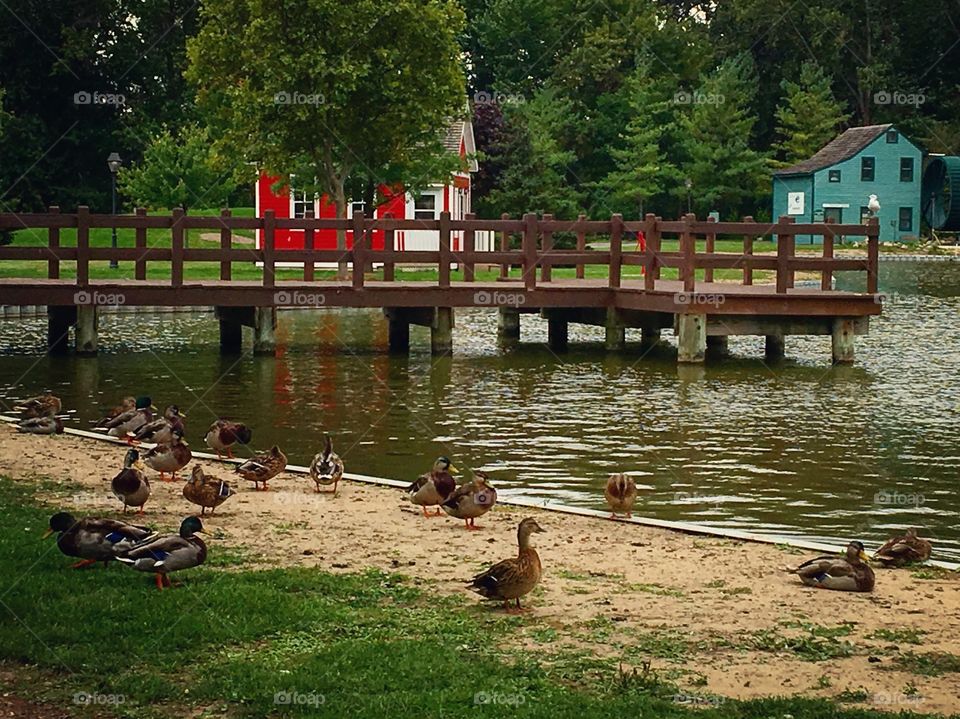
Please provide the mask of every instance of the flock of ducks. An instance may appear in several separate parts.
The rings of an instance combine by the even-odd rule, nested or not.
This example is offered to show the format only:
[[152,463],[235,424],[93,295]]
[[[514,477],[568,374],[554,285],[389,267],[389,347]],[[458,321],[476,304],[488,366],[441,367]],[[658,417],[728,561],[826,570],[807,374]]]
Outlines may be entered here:
[[[157,588],[172,587],[168,574],[204,564],[208,548],[199,535],[205,534],[201,518],[238,493],[227,481],[208,475],[196,464],[182,489],[183,498],[201,508],[200,515],[184,518],[177,534],[159,535],[148,528],[113,519],[75,517],[63,511],[51,516],[47,535],[58,534],[57,545],[63,554],[80,559],[73,568],[116,560],[137,570],[154,574]],[[160,480],[173,482],[193,458],[187,442],[183,440],[185,414],[172,404],[159,417],[150,397],[128,397],[95,424],[97,430],[130,443],[120,472],[111,480],[111,488],[126,513],[133,506],[141,516],[152,491],[144,466],[159,472]],[[458,485],[454,475],[459,472],[447,457],[438,457],[431,469],[405,488],[408,499],[421,508],[425,518],[447,515],[464,521],[466,530],[481,529],[475,522],[495,506],[498,494],[486,473],[474,469],[474,480]],[[473,578],[467,587],[487,599],[502,601],[508,609],[512,601],[520,611],[520,598],[530,593],[540,581],[543,568],[530,536],[545,531],[532,517],[521,520],[517,531],[518,555],[500,562]],[[876,579],[861,541],[850,542],[844,556],[818,556],[791,570],[807,586],[840,591],[871,592]],[[48,394],[32,398],[14,406],[21,413],[17,431],[38,434],[62,434],[61,399]],[[910,528],[905,535],[889,539],[872,558],[887,566],[897,567],[928,560],[933,545]],[[253,484],[256,491],[269,491],[268,483],[287,468],[287,456],[276,445],[236,465],[235,473]],[[323,449],[314,456],[308,471],[318,493],[331,488],[334,498],[345,467],[327,435]],[[253,431],[243,424],[219,418],[207,431],[204,442],[221,457],[233,458],[232,447],[251,443]],[[603,491],[613,518],[630,517],[638,494],[635,481],[626,473],[611,474]],[[154,445],[141,455],[142,443]]]

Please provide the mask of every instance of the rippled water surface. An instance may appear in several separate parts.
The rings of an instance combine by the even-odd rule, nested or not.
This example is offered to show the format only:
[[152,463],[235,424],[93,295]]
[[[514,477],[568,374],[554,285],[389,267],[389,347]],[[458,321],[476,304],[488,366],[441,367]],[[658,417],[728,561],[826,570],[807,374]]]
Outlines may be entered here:
[[859,338],[856,367],[829,367],[830,338],[788,338],[788,362],[770,368],[762,362],[762,338],[731,338],[732,359],[702,368],[678,367],[669,349],[643,357],[635,343],[619,356],[602,350],[602,329],[571,326],[571,350],[557,357],[544,347],[546,324],[534,316],[523,317],[524,345],[507,353],[496,347],[496,314],[489,310],[457,311],[454,358],[431,358],[427,330],[413,327],[411,357],[388,356],[386,324],[378,310],[324,310],[281,313],[277,358],[220,357],[212,313],[106,315],[101,322],[101,353],[97,358],[45,357],[45,320],[0,320],[0,392],[6,400],[50,388],[76,410],[70,425],[84,427],[125,394],[150,394],[158,406],[175,401],[188,412],[188,439],[199,448],[207,426],[218,414],[244,420],[254,426],[254,447],[280,443],[295,464],[308,464],[325,431],[332,433],[350,471],[409,480],[427,469],[437,455],[448,454],[457,465],[488,470],[503,493],[602,509],[602,487],[609,471],[630,471],[642,485],[641,515],[840,542],[857,536],[875,544],[895,529],[915,523],[936,540],[941,558],[960,560],[957,487],[960,351],[960,265],[885,263],[882,284],[889,297],[882,317],[872,321],[870,336]]

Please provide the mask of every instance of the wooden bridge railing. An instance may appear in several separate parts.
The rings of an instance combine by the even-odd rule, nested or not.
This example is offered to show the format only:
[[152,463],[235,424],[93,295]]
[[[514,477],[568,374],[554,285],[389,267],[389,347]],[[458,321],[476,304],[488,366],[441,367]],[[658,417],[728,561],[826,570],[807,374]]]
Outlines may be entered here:
[[[385,281],[394,280],[396,263],[436,264],[440,288],[451,286],[451,263],[462,265],[466,282],[474,281],[476,264],[500,265],[499,280],[510,281],[510,267],[521,266],[524,289],[533,290],[541,283],[552,282],[554,266],[574,266],[576,279],[584,279],[586,265],[606,265],[609,288],[621,288],[623,267],[644,267],[644,289],[654,291],[664,268],[676,268],[685,292],[695,292],[700,272],[705,283],[713,282],[716,269],[740,270],[742,285],[753,285],[756,269],[776,272],[775,292],[782,295],[792,289],[796,271],[820,271],[822,290],[830,290],[834,271],[865,271],[867,293],[876,294],[880,227],[875,219],[866,225],[797,222],[784,216],[775,223],[760,223],[748,218],[740,222],[701,221],[692,213],[674,222],[649,214],[640,221],[624,221],[619,214],[601,222],[580,217],[571,221],[526,214],[522,218],[478,219],[469,214],[465,220],[452,220],[448,212],[433,221],[366,218],[361,211],[348,219],[280,219],[268,210],[262,218],[233,217],[228,209],[217,216],[190,216],[177,209],[168,216],[148,215],[141,208],[131,215],[92,215],[85,206],[66,214],[54,206],[46,213],[0,214],[0,229],[47,229],[47,246],[0,246],[0,260],[46,260],[48,279],[60,279],[60,262],[76,262],[78,287],[90,285],[90,262],[116,259],[135,262],[135,279],[145,280],[148,263],[170,262],[172,287],[183,286],[185,262],[217,262],[220,267],[220,281],[231,281],[231,262],[262,262],[264,287],[275,287],[277,262],[303,263],[303,282],[315,282],[315,263],[349,263],[364,270],[374,262],[383,264]],[[439,233],[438,250],[396,250],[394,241],[397,231],[426,230]],[[91,228],[135,229],[134,247],[91,247],[89,237]],[[348,250],[315,249],[317,231],[338,229],[352,233],[352,245]],[[834,238],[846,236],[867,238],[867,256],[860,258],[835,258]],[[219,248],[188,248],[185,242],[186,231],[193,229],[219,231]],[[285,250],[276,248],[277,230],[304,230],[304,249]],[[821,256],[796,255],[796,236],[811,235],[823,237]],[[263,231],[262,248],[235,248],[232,233],[237,230]],[[742,238],[742,252],[715,252],[716,242],[725,236]],[[776,255],[756,255],[755,239],[774,236],[777,240]],[[170,248],[148,245],[148,230],[170,230]],[[489,232],[500,241],[496,249],[477,251],[476,233]],[[554,239],[559,233],[575,235],[576,250],[556,249]],[[609,237],[609,250],[586,250],[587,236]],[[76,247],[63,246],[61,229],[76,228]],[[646,248],[624,246],[626,236],[645,235]],[[372,231],[384,232],[384,250],[372,249]],[[362,289],[366,281],[363,271],[353,271],[352,287]],[[677,251],[663,251],[664,237],[678,240]],[[453,233],[462,238],[461,250],[453,250]],[[520,236],[520,249],[510,249],[510,239]],[[704,252],[697,251],[697,240],[704,240]]]

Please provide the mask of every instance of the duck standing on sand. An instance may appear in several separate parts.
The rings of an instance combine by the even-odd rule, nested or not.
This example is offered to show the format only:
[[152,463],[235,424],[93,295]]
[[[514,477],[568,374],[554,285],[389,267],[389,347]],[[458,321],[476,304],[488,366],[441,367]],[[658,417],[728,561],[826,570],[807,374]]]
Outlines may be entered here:
[[124,439],[131,443],[130,433],[135,433],[142,427],[153,420],[153,413],[156,409],[152,404],[151,398],[147,396],[136,397],[134,408],[121,413],[96,428],[97,430],[106,431],[108,435]]
[[171,444],[174,430],[178,431],[182,435],[186,432],[183,421],[187,414],[181,413],[177,405],[169,405],[165,410],[164,415],[145,424],[134,433],[128,433],[135,443],[145,442],[159,444]]
[[58,532],[57,546],[64,555],[81,559],[70,567],[75,569],[91,565],[101,561],[106,564],[138,542],[153,536],[152,531],[148,528],[110,519],[90,518],[77,519],[67,512],[59,512],[51,516],[48,529],[44,535],[44,539]]
[[168,573],[199,566],[205,562],[207,555],[207,546],[197,534],[204,533],[201,518],[194,516],[183,519],[178,534],[151,538],[137,544],[116,557],[119,562],[132,566],[135,570],[155,573],[157,590],[172,586]]
[[182,493],[185,499],[201,507],[201,517],[205,516],[205,510],[210,507],[212,515],[215,509],[237,492],[226,482],[215,477],[206,475],[199,464],[195,464],[190,478],[183,487]]
[[[459,472],[448,458],[441,456],[435,462],[431,471],[422,475],[408,487],[406,491],[410,500],[413,504],[421,506],[425,517],[438,516],[442,514],[440,507],[453,493],[457,488],[456,482],[452,474]],[[437,506],[436,514],[430,514],[426,511],[428,506]]]
[[216,452],[220,460],[225,453],[230,459],[234,457],[231,449],[234,444],[239,443],[244,445],[249,444],[252,438],[252,430],[243,424],[229,421],[221,418],[215,421],[210,427],[205,437],[206,444]]
[[43,435],[61,434],[65,431],[63,422],[59,417],[53,416],[47,416],[21,420],[17,425],[17,431],[21,433],[27,433]]
[[310,476],[314,480],[316,487],[315,491],[319,494],[321,485],[326,486],[333,485],[333,495],[336,496],[337,484],[342,478],[344,471],[344,464],[338,455],[333,452],[331,437],[326,436],[324,450],[314,456],[309,469]]
[[829,556],[821,556],[810,560],[802,564],[794,571],[806,585],[824,589],[857,592],[871,592],[875,584],[875,576],[871,567],[866,563],[867,557],[862,543],[858,541],[851,541],[847,548],[845,557]]
[[542,573],[542,567],[538,554],[531,544],[530,538],[532,534],[544,531],[533,518],[525,518],[520,522],[517,533],[519,548],[518,557],[504,560],[496,564],[486,571],[474,577],[468,588],[489,600],[502,600],[505,608],[509,608],[510,599],[515,601],[517,611],[521,610],[520,598],[531,592],[539,583]]
[[932,554],[932,545],[930,541],[919,537],[916,528],[910,527],[903,536],[891,538],[874,554],[874,559],[887,566],[899,567],[904,565],[926,561]]
[[274,444],[269,451],[260,453],[248,460],[237,466],[235,471],[246,480],[254,482],[256,490],[260,491],[262,482],[264,492],[269,490],[267,483],[285,469],[287,462],[287,456]]
[[616,473],[609,476],[605,489],[605,498],[611,509],[610,519],[616,519],[618,513],[626,514],[627,519],[631,517],[632,509],[637,496],[636,482],[626,473]]
[[24,400],[14,405],[13,409],[20,412],[20,419],[25,420],[46,417],[52,417],[60,413],[62,406],[61,399],[52,394],[44,394]]
[[111,488],[114,494],[124,505],[124,515],[130,506],[138,506],[140,516],[145,512],[143,508],[151,493],[149,482],[143,470],[138,449],[130,448],[125,455],[124,468],[111,480]]
[[441,506],[448,515],[465,521],[465,530],[476,530],[482,528],[475,524],[475,520],[493,508],[497,500],[497,491],[489,482],[489,476],[483,472],[474,470],[475,480],[459,486]]
[[[183,441],[183,435],[181,431],[173,429],[170,444],[158,444],[147,452],[144,456],[144,462],[153,469],[159,472],[161,481],[177,481],[176,473],[187,465],[192,460],[192,453],[187,442]],[[164,476],[168,473],[172,475],[169,480]]]

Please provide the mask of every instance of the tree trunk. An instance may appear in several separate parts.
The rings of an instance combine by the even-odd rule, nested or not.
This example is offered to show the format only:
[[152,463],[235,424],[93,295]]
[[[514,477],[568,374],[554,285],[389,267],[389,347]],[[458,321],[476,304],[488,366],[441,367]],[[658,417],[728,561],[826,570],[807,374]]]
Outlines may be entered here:
[[[341,257],[338,262],[337,277],[338,280],[346,280],[348,277],[348,264],[345,256],[346,250],[346,230],[341,228],[336,230],[337,242],[337,250],[341,253]],[[347,205],[343,180],[339,180],[336,184],[333,197],[337,219],[343,219],[347,218]]]

